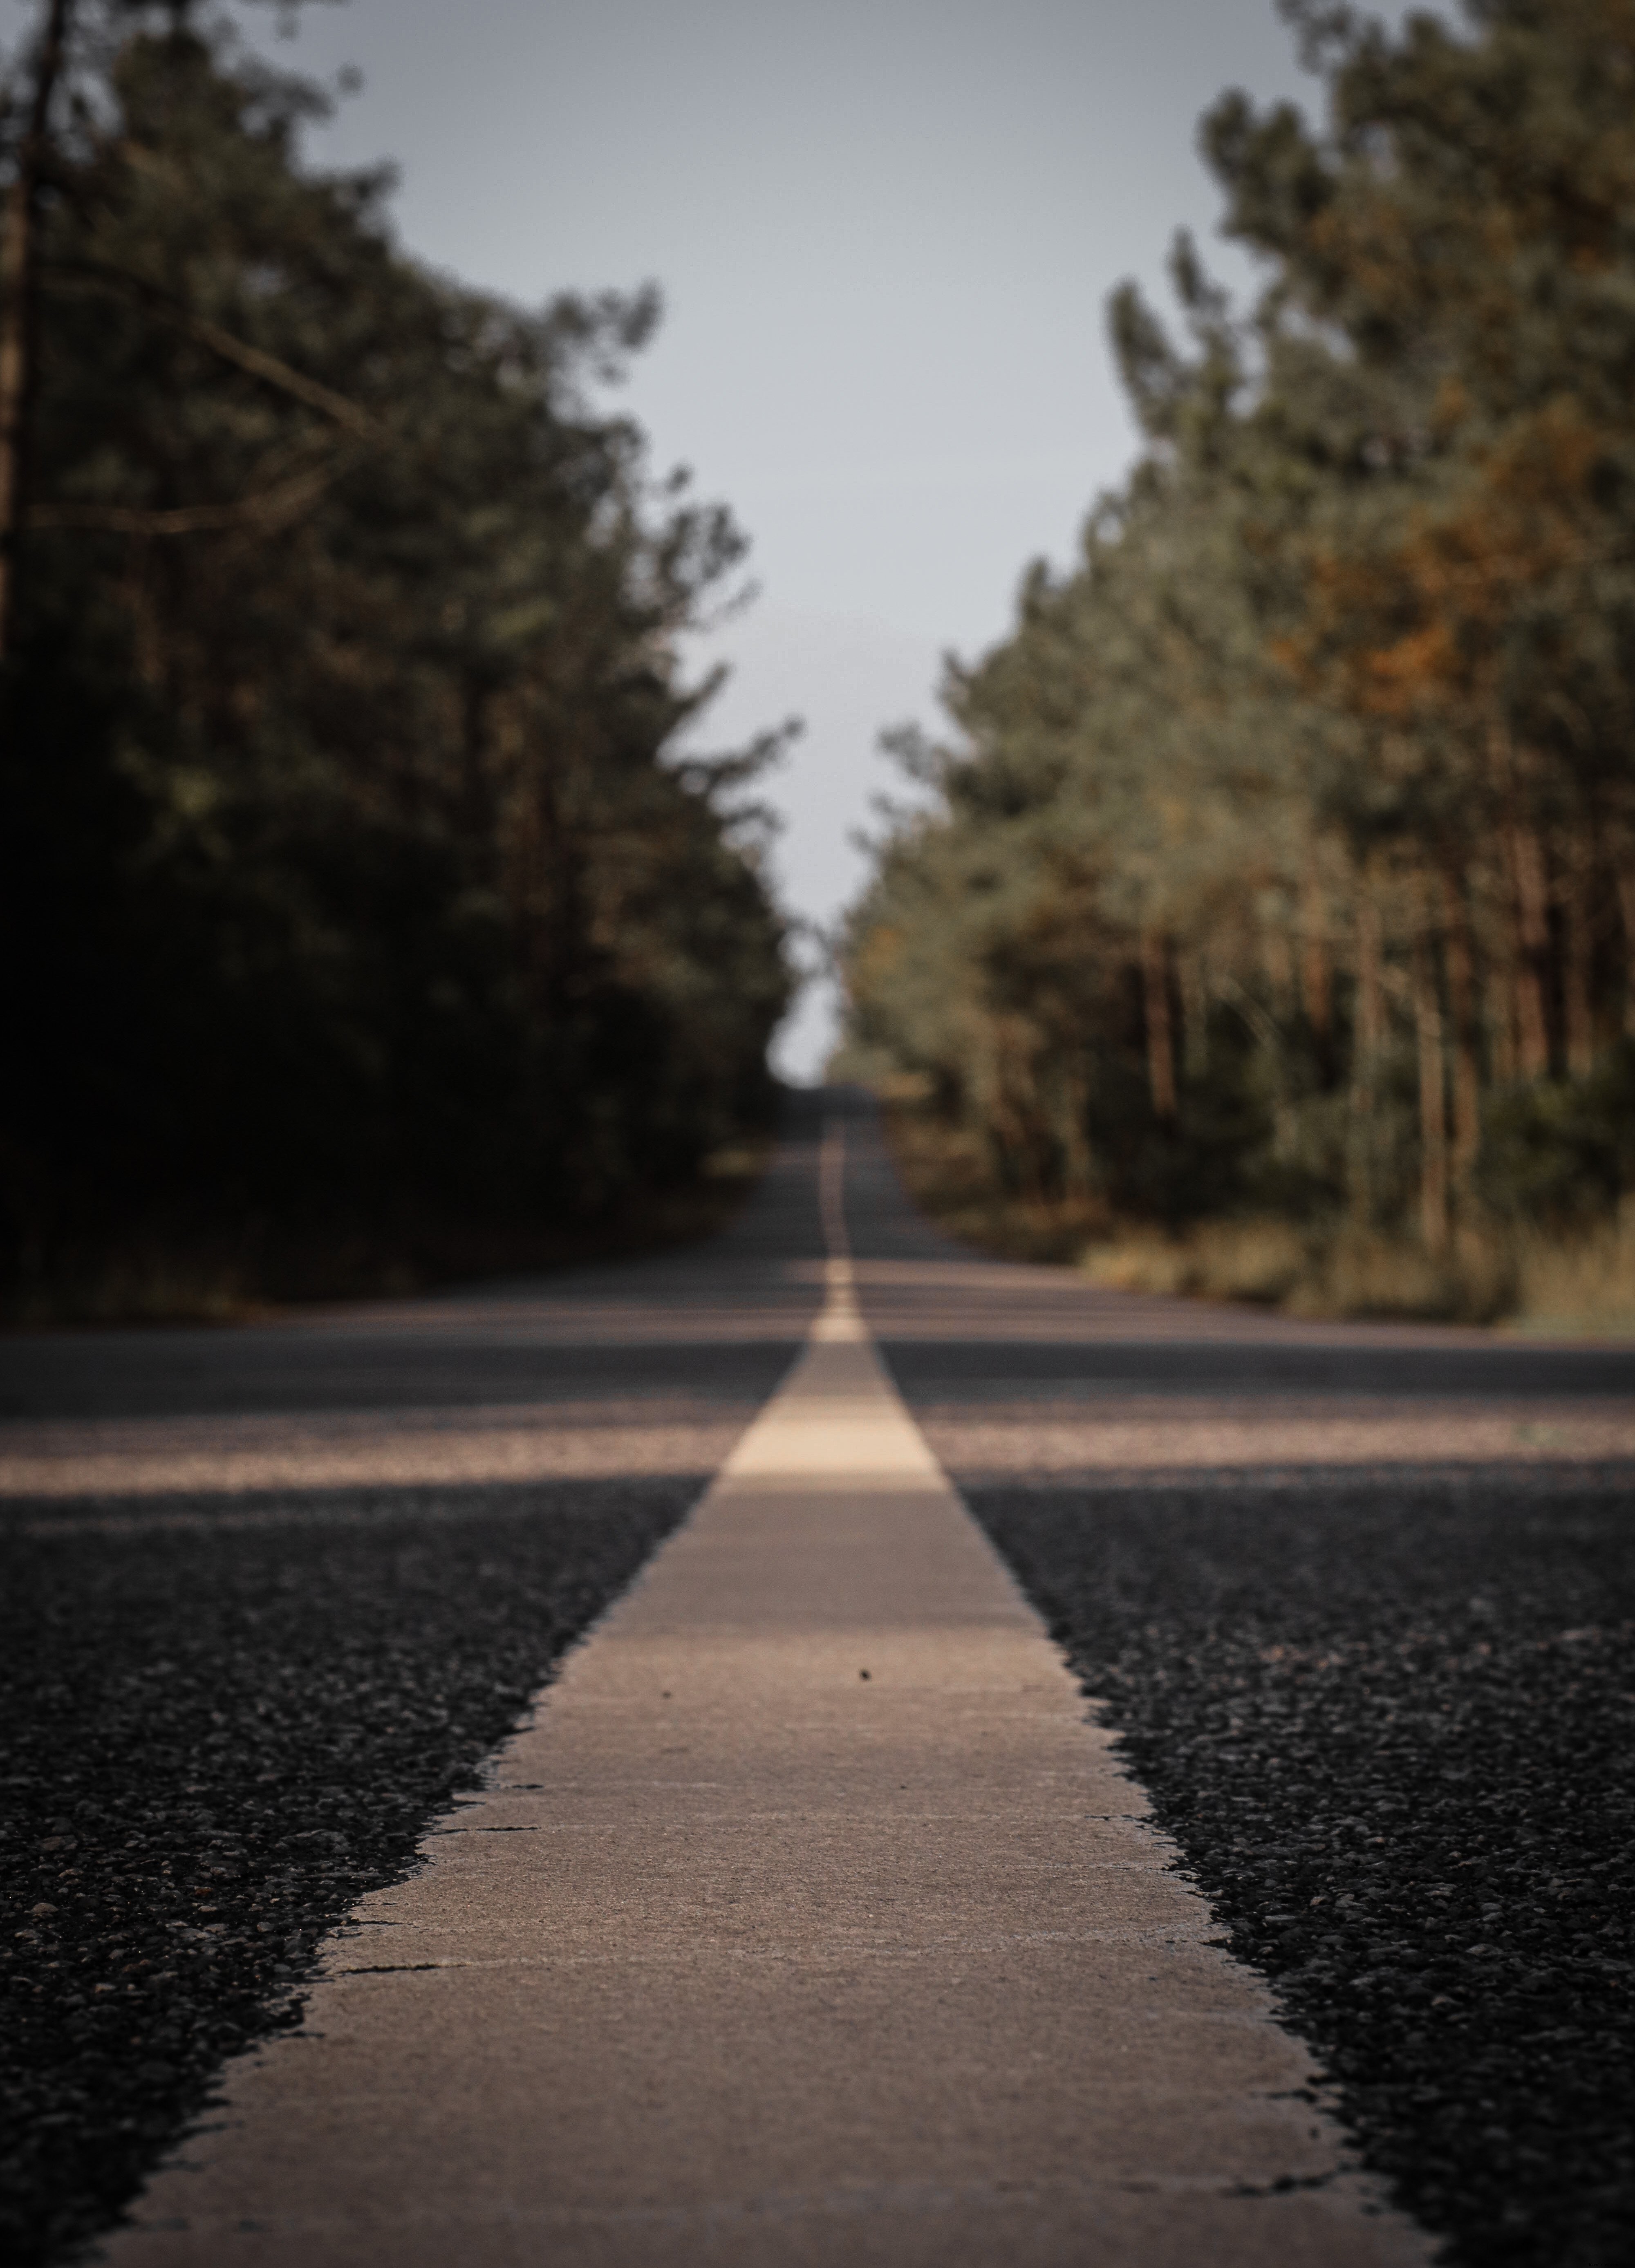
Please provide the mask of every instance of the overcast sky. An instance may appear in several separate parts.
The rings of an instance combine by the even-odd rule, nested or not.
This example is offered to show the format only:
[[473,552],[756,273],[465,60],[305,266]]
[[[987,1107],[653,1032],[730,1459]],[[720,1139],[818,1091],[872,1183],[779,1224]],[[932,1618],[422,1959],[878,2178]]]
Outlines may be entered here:
[[[1105,298],[1129,275],[1160,295],[1169,236],[1184,223],[1212,249],[1219,201],[1195,152],[1198,114],[1230,84],[1264,98],[1312,93],[1270,0],[356,0],[306,9],[280,57],[321,76],[356,63],[365,85],[308,144],[323,165],[394,158],[402,172],[396,211],[406,247],[466,279],[531,302],[563,289],[661,284],[667,314],[622,396],[651,437],[656,465],[689,464],[702,494],[727,501],[752,539],[758,603],[711,643],[734,671],[701,738],[722,747],[795,713],[807,734],[771,791],[785,818],[777,873],[787,904],[826,924],[858,887],[865,864],[847,839],[894,777],[873,747],[880,728],[911,716],[932,723],[941,652],[974,655],[1005,634],[1020,573],[1034,556],[1068,561],[1089,501],[1128,468],[1135,444],[1104,339]],[[814,1077],[832,1038],[832,1005],[816,987],[779,1042],[784,1069]],[[1242,283],[1246,264],[1219,247],[1221,272]]]

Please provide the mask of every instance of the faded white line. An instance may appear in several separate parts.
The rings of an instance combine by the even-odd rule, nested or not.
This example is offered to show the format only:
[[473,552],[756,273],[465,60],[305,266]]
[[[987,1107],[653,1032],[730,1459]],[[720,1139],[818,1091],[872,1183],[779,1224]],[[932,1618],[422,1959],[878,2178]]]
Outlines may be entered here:
[[[357,1924],[391,1931],[390,1960],[364,1970],[366,1937],[336,1941],[303,2039],[280,2041],[231,2071],[228,2114],[151,2187],[114,2260],[208,2268],[250,2247],[271,2268],[523,2268],[541,2230],[563,2268],[1080,2268],[1087,2259],[1133,2268],[1422,2268],[1431,2247],[1350,2169],[1336,2129],[1309,2107],[1314,2070],[1256,1979],[1203,1939],[1213,1918],[1182,1879],[1036,1619],[951,1488],[882,1366],[858,1311],[843,1234],[843,1129],[829,1130],[821,1186],[832,1240],[829,1299],[799,1363],[732,1452],[699,1508],[592,1637],[497,1763],[493,1789],[425,1841],[418,1875],[363,1901]],[[499,1823],[554,1831],[484,1835]]]

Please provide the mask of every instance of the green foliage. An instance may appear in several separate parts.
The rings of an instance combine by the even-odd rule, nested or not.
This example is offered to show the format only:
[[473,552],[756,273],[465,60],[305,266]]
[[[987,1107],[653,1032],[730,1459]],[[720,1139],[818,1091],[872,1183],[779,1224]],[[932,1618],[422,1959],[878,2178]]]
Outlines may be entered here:
[[945,681],[949,741],[907,752],[938,800],[887,835],[846,935],[852,1061],[877,1075],[910,1074],[949,1127],[981,1131],[998,1185],[1072,1206],[1094,1190],[1117,1211],[1170,1224],[1234,1211],[1416,1239],[1440,1256],[1492,1212],[1606,1211],[1632,1169],[1627,1149],[1606,1142],[1600,1063],[1635,1018],[1635,6],[1628,0],[1564,0],[1546,10],[1491,0],[1460,33],[1418,16],[1396,35],[1342,9],[1287,9],[1327,84],[1326,128],[1230,93],[1204,122],[1204,143],[1226,195],[1226,227],[1263,259],[1268,283],[1250,315],[1236,315],[1183,236],[1172,261],[1182,341],[1126,286],[1110,306],[1112,341],[1148,447],[1123,490],[1096,502],[1072,572],[1029,571],[1009,639]]
[[734,761],[681,764],[670,746],[713,688],[683,683],[674,643],[743,548],[726,515],[647,481],[637,430],[590,401],[653,328],[654,295],[562,300],[532,313],[422,271],[392,243],[384,175],[317,175],[297,162],[295,129],[317,97],[239,55],[226,30],[118,7],[86,22],[41,217],[40,360],[16,646],[4,679],[4,953],[30,982],[12,1000],[4,1190],[16,1265],[48,1274],[55,1254],[150,1220],[611,1219],[639,1192],[676,1184],[769,1107],[765,1045],[790,994],[781,925],[759,870],[762,817],[742,794],[777,739]]
[[1546,1080],[1493,1095],[1488,1102],[1477,1173],[1482,1191],[1495,1210],[1551,1228],[1575,1228],[1614,1211],[1622,1191],[1635,1187],[1635,1042],[1625,1041],[1602,1058],[1590,1076],[1581,1081]]

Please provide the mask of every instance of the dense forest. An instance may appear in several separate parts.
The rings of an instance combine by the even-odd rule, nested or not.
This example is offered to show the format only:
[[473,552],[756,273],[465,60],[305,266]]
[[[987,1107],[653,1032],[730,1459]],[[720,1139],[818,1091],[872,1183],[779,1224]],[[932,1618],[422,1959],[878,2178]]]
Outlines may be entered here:
[[7,975],[0,1156],[0,1265],[24,1314],[187,1302],[210,1281],[275,1292],[523,1250],[527,1233],[608,1239],[767,1115],[766,1044],[791,990],[782,924],[759,869],[764,821],[749,784],[779,738],[716,762],[680,760],[674,743],[713,688],[685,681],[676,640],[727,587],[744,546],[727,515],[647,472],[639,432],[596,404],[657,320],[653,295],[564,298],[532,313],[426,272],[394,245],[387,173],[322,173],[302,161],[300,133],[328,97],[256,58],[223,13],[116,0],[49,0],[6,70],[1,125],[6,261],[0,310],[0,909]]
[[[1202,121],[1201,145],[1224,194],[1226,233],[1258,257],[1265,284],[1251,308],[1235,308],[1184,236],[1172,255],[1181,335],[1127,286],[1110,306],[1111,335],[1145,446],[1126,485],[1096,501],[1072,572],[1030,571],[1012,635],[974,666],[948,667],[946,742],[898,733],[894,752],[932,798],[889,823],[844,940],[851,1068],[882,1082],[958,1149],[992,1217],[1050,1216],[1106,1239],[1136,1223],[1197,1264],[1167,1278],[1344,1307],[1494,1313],[1515,1303],[1526,1250],[1618,1239],[1615,1214],[1635,1174],[1635,15],[1633,0],[1466,0],[1459,24],[1414,15],[1396,33],[1346,9],[1297,0],[1283,8],[1320,83],[1322,122],[1230,92]],[[1251,1220],[1285,1226],[1282,1239],[1226,1234]]]

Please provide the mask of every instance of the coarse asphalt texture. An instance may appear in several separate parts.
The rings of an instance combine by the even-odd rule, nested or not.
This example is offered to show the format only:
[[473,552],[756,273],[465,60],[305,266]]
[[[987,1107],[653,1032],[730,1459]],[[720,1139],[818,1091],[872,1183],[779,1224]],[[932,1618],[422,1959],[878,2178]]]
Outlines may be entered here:
[[[1066,1272],[986,1263],[933,1234],[905,1205],[864,1106],[833,1095],[851,1120],[847,1211],[865,1313],[931,1442],[1097,1697],[1241,1956],[1264,1970],[1326,2065],[1363,2155],[1463,2263],[1622,2263],[1635,2235],[1630,1915],[1635,1610],[1635,1359],[1621,1349],[1531,1349],[1464,1333],[1329,1328],[1091,1291]],[[795,1355],[821,1295],[814,1148],[802,1124],[737,1227],[696,1252],[443,1300],[316,1314],[248,1330],[65,1335],[4,1347],[5,1595],[4,2235],[18,2262],[65,2261],[111,2220],[239,2044],[296,2019],[311,1948],[364,1889],[411,1871],[416,1839],[522,1712],[557,1658],[681,1516]]]
[[1316,2049],[1366,2161],[1459,2262],[1486,2268],[1611,2268],[1635,2257],[1635,1349],[1533,1347],[1468,1333],[1312,1327],[1171,1301],[1126,1301],[1123,1317],[1041,1270],[963,1268],[957,1303],[946,1288],[956,1252],[905,1211],[880,1144],[857,1131],[849,1214],[858,1249],[885,1256],[861,1301],[902,1391],[956,1485],[1038,1607],[1215,1908],[1234,1952],[1273,1981],[1290,2021]]
[[18,2268],[77,2257],[204,2104],[225,2057],[298,2019],[314,1946],[367,1889],[412,1873],[420,1837],[518,1720],[559,1659],[689,1508],[798,1352],[820,1299],[821,1235],[810,1166],[799,1150],[770,1174],[738,1225],[706,1249],[453,1298],[312,1314],[273,1327],[44,1335],[0,1343],[0,1513],[5,1572],[0,1615],[1,1999],[0,2250]]

